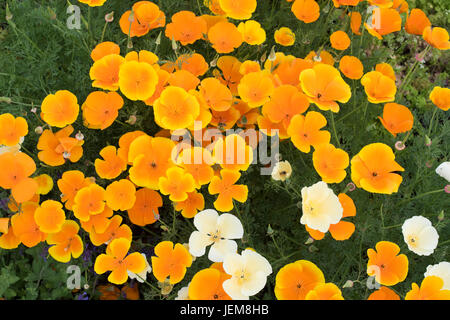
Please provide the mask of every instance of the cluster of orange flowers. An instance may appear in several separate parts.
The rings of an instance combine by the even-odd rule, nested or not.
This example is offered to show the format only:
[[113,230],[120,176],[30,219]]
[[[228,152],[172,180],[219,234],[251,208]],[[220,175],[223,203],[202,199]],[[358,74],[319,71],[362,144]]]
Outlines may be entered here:
[[[199,16],[189,11],[180,11],[168,18],[155,2],[138,1],[119,19],[120,28],[129,38],[145,36],[155,29],[165,28],[164,34],[173,44],[177,57],[176,61],[161,60],[155,53],[146,50],[132,51],[122,56],[119,45],[108,41],[100,43],[91,51],[92,64],[89,74],[94,90],[81,105],[74,93],[64,90],[49,95],[42,101],[40,117],[46,124],[37,144],[37,158],[47,166],[54,167],[83,158],[84,137],[80,132],[74,135],[73,123],[81,116],[85,127],[92,130],[105,130],[114,124],[126,100],[140,101],[153,110],[155,123],[162,129],[154,137],[137,130],[124,133],[115,145],[104,146],[94,164],[98,177],[109,182],[105,185],[77,170],[65,171],[55,183],[61,194],[61,199],[40,201],[39,195],[48,193],[53,187],[53,180],[47,176],[30,177],[37,171],[35,161],[23,151],[10,149],[0,155],[0,187],[11,190],[9,208],[15,214],[0,221],[0,248],[15,249],[21,244],[32,247],[44,241],[51,245],[49,253],[56,261],[67,262],[83,253],[80,226],[94,246],[106,245],[105,252],[95,260],[95,273],[111,272],[107,280],[116,284],[126,283],[130,273],[140,274],[148,263],[140,253],[129,253],[133,232],[116,211],[126,212],[133,225],[144,226],[157,222],[164,195],[185,218],[192,218],[205,207],[205,199],[200,189],[206,185],[209,194],[215,197],[214,208],[222,212],[232,211],[235,201],[246,202],[249,186],[238,183],[241,176],[251,165],[257,143],[246,138],[246,131],[258,129],[258,137],[278,135],[281,140],[289,139],[297,149],[304,153],[312,152],[313,167],[323,181],[330,184],[342,182],[351,167],[351,178],[357,187],[373,193],[393,194],[403,181],[397,172],[405,170],[396,162],[393,150],[384,143],[370,143],[350,159],[347,152],[330,143],[331,138],[323,112],[337,113],[351,99],[352,91],[345,78],[360,81],[371,104],[385,103],[380,122],[393,136],[412,130],[414,118],[408,107],[395,103],[397,89],[394,70],[388,63],[380,63],[372,70],[365,70],[358,57],[334,55],[322,48],[301,58],[273,50],[265,61],[241,60],[230,54],[243,44],[258,46],[266,41],[266,32],[258,21],[250,20],[257,6],[256,0],[212,0],[205,2],[213,14]],[[387,34],[401,30],[401,14],[406,13],[405,32],[422,36],[430,46],[442,50],[450,49],[447,30],[432,25],[420,9],[409,10],[405,0],[367,0],[378,8],[371,24],[363,24],[370,34],[380,39]],[[284,266],[276,276],[275,293],[278,299],[343,299],[340,290],[333,283],[326,283],[322,272],[312,262],[301,260]],[[183,244],[164,241],[156,245],[151,262],[154,276],[160,283],[168,279],[172,285],[180,282],[194,259]],[[369,249],[369,266],[378,265],[382,271],[376,281],[388,287],[405,279],[408,266],[406,257],[399,254],[395,244],[379,242],[376,251]],[[217,263],[193,276],[188,295],[192,299],[230,299],[221,286],[229,277]],[[28,134],[28,124],[23,118],[3,113],[0,117],[0,144],[13,148]],[[320,17],[320,7],[315,0],[297,0],[292,3],[292,13],[303,23],[313,23]],[[178,54],[179,45],[186,46],[201,40],[221,55],[210,63],[198,52]],[[356,228],[353,222],[342,220],[328,229],[335,240],[349,239]],[[430,94],[431,102],[444,111],[449,109],[450,89],[437,87]],[[346,31],[339,30],[330,35],[330,47],[339,51],[345,50],[352,44]],[[283,26],[273,34],[277,45],[288,46],[295,42],[295,33]],[[344,210],[342,218],[351,218],[357,214],[352,198],[342,193],[339,200]],[[352,33],[361,36],[361,15],[354,10],[350,15]],[[359,0],[333,0],[335,7],[358,6]],[[189,133],[193,140],[172,140],[180,131]],[[325,233],[306,227],[312,238],[321,240]],[[92,6],[100,6],[107,0],[79,0]],[[242,131],[226,136],[225,130],[238,126]],[[213,128],[218,134],[205,140],[204,133]],[[420,290],[414,285],[409,297],[420,296]],[[384,286],[376,295],[394,295]],[[128,177],[118,179],[125,171]]]

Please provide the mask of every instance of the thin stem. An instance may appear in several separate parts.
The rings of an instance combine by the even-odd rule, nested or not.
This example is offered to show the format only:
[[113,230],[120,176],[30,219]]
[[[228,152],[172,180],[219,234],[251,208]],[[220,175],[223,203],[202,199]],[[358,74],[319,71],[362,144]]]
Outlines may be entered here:
[[445,190],[444,188],[436,190],[435,190],[424,193],[412,198],[406,199],[398,203],[401,204],[414,200],[424,197],[424,196],[436,193],[439,193]]
[[427,136],[429,137],[431,133],[432,127],[433,122],[438,108],[434,108],[434,109],[430,123],[430,124]]
[[[411,76],[415,71],[420,59],[416,59],[416,60],[413,66],[409,71],[405,77],[399,88],[398,93],[400,97],[409,81],[409,79]],[[425,56],[425,55],[431,47],[429,44],[420,56]]]
[[108,23],[109,22],[105,22],[105,24],[103,28],[101,37],[100,42],[100,43],[103,42],[104,37]]
[[330,110],[331,116],[331,123],[334,134],[337,144],[339,148],[341,147],[338,135],[337,134],[335,122],[334,117],[333,111]]

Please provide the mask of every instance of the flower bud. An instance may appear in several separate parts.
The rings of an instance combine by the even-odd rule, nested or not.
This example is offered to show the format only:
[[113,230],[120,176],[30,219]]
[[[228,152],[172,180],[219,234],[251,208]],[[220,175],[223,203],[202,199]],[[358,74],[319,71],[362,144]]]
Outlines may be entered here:
[[39,127],[36,127],[34,131],[35,131],[35,133],[40,135],[41,134],[43,133],[43,128],[41,126],[37,126]]
[[349,280],[347,280],[343,286],[343,288],[352,288],[354,284],[353,281]]
[[111,12],[105,15],[105,21],[108,23],[112,22],[114,19],[114,11]]

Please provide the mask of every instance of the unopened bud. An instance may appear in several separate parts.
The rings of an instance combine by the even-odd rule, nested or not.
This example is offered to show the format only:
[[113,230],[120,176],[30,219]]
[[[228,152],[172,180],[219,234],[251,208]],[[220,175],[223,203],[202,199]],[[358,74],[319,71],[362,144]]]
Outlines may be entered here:
[[34,131],[35,131],[35,133],[40,135],[41,134],[43,133],[43,128],[41,126],[37,126],[39,127],[36,127]]
[[9,21],[13,18],[13,16],[9,8],[8,4],[6,4],[6,14],[5,18],[8,22]]
[[343,288],[352,288],[354,284],[353,281],[349,280],[347,280],[343,286]]
[[76,139],[80,141],[84,140],[84,136],[79,130],[78,132],[75,136]]
[[272,62],[276,60],[275,46],[272,46],[269,56],[268,55],[268,60]]
[[425,145],[428,147],[430,147],[432,143],[432,141],[426,134],[425,139]]
[[267,230],[267,235],[271,236],[272,235],[274,234],[274,231],[271,227],[269,223]]
[[66,159],[70,158],[71,155],[70,152],[65,151],[63,154],[63,157]]
[[178,46],[177,43],[173,37],[172,39],[172,48],[175,52],[176,51],[178,50]]
[[0,102],[5,102],[3,103],[11,104],[12,101],[11,98],[7,97],[0,97]]
[[131,23],[135,22],[134,21],[134,13],[132,10],[128,18],[128,21]]
[[134,125],[136,123],[137,119],[138,118],[134,115],[130,115],[129,119],[125,121],[127,122],[125,123],[131,124],[129,125]]
[[308,251],[312,253],[315,252],[319,251],[319,250],[316,246],[312,245],[311,244],[308,248]]
[[156,46],[157,45],[160,45],[161,41],[161,37],[162,33],[161,31],[155,41]]
[[169,231],[168,227],[164,226],[166,225],[161,225],[160,227],[163,231],[168,232]]
[[314,241],[315,240],[311,237],[309,237],[305,243],[307,245],[312,244]]
[[114,19],[114,11],[111,12],[105,15],[105,21],[108,23],[112,22]]
[[267,52],[263,52],[265,53],[261,56],[260,60],[262,64],[263,63],[266,61],[267,57]]
[[443,221],[445,217],[444,215],[444,211],[442,210],[438,215],[438,221]]

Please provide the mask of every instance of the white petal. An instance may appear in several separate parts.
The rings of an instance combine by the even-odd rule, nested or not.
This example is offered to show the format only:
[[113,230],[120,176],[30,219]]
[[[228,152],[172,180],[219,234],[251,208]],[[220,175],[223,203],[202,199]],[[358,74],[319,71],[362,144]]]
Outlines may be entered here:
[[214,262],[223,262],[225,256],[230,253],[236,253],[237,249],[237,245],[235,241],[231,240],[228,240],[224,239],[226,240],[221,240],[213,244],[210,249],[208,256],[208,259]]
[[443,178],[450,182],[450,162],[447,161],[440,164],[436,169],[436,173]]
[[272,268],[268,260],[258,253],[251,250],[247,249],[242,252],[242,256],[245,260],[245,267],[251,274],[256,273],[261,271],[267,276],[271,274],[272,272]]
[[245,281],[242,285],[241,291],[243,295],[252,296],[256,294],[262,290],[265,286],[266,285],[267,277],[264,273],[264,272],[260,271],[255,273],[251,275],[247,281]]
[[236,278],[230,278],[232,279],[225,280],[223,283],[223,288],[226,293],[234,300],[249,300],[249,296],[242,295],[241,288]]
[[429,265],[426,270],[424,277],[431,276],[437,276],[444,280],[444,285],[442,289],[443,290],[450,290],[450,263],[445,261],[434,265]]
[[438,243],[439,236],[435,228],[431,226],[426,228],[425,228],[419,233],[418,238],[418,246],[423,248],[428,249],[434,250],[437,247]]
[[237,270],[242,270],[245,265],[245,262],[242,256],[237,253],[230,253],[226,255],[225,256],[223,260],[223,267],[226,273],[230,275],[231,275],[235,274]]
[[205,252],[206,247],[212,243],[214,242],[206,235],[198,231],[193,231],[189,239],[189,251],[193,256],[198,257],[202,256],[206,253]]
[[231,214],[225,213],[218,218],[218,227],[220,231],[220,236],[226,239],[241,239],[243,236],[243,232],[244,232],[242,224],[240,220],[235,216]]
[[205,234],[210,233],[216,230],[217,228],[218,212],[212,209],[207,209],[197,213],[194,218],[194,222],[193,222],[196,228],[201,232]]
[[432,225],[430,220],[422,216],[414,216],[410,218],[406,220],[405,220],[402,226],[402,232],[404,236],[407,235],[415,235],[419,234],[421,230],[427,227]]

